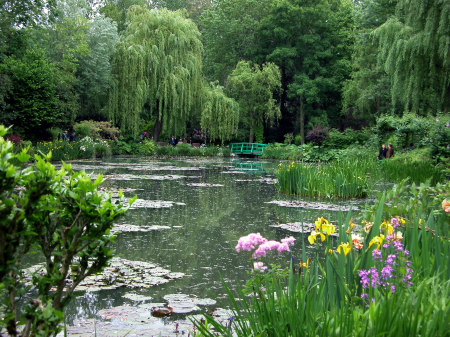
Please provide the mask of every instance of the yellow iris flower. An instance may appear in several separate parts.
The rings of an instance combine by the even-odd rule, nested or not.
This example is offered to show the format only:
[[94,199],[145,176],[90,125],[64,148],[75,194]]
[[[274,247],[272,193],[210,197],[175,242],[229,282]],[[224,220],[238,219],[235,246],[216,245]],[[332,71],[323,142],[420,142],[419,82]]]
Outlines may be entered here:
[[310,244],[314,244],[319,234],[322,242],[325,240],[325,236],[322,232],[314,231],[308,236],[308,240]]
[[309,268],[309,259],[308,257],[306,263],[300,262],[299,266],[300,266],[301,269],[303,267],[307,269]]
[[384,227],[384,231],[387,232],[388,235],[392,235],[392,234],[394,230],[394,229],[391,223],[390,223],[386,221],[385,221],[380,225],[380,229],[383,229]]
[[340,255],[341,254],[343,250],[343,252],[345,255],[346,257],[349,252],[350,252],[352,248],[350,244],[348,243],[344,243],[340,242],[342,243],[338,246],[337,251]]
[[328,235],[334,234],[336,230],[334,225],[326,223],[322,225],[322,231],[325,231],[327,234]]
[[385,236],[382,234],[378,235],[380,236],[375,236],[369,243],[369,247],[370,249],[372,245],[375,244],[377,245],[377,249],[380,249],[382,243],[383,243]]

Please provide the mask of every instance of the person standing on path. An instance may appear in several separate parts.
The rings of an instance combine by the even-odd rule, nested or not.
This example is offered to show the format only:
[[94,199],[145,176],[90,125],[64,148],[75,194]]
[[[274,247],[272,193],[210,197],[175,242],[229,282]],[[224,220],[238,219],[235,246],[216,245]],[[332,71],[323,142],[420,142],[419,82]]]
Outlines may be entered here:
[[379,152],[379,154],[377,158],[378,160],[382,160],[382,159],[386,158],[387,152],[387,150],[385,144],[382,144],[381,148]]
[[393,148],[392,143],[389,143],[388,146],[388,148],[386,152],[386,158],[390,158],[394,155],[394,151]]

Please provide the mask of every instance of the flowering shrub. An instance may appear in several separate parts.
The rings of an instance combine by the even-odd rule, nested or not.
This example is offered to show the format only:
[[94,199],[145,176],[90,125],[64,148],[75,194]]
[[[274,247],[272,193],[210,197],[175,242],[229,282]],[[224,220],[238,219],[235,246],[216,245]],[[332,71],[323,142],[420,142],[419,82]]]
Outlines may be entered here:
[[5,139],[10,141],[14,144],[16,145],[20,145],[21,143],[21,139],[19,135],[15,134],[10,134],[5,136]]
[[[284,252],[289,252],[290,250],[289,246],[294,245],[295,238],[291,236],[283,239],[280,242],[272,240],[267,240],[266,238],[262,237],[260,233],[252,233],[242,237],[238,241],[238,243],[235,248],[237,252],[244,251],[253,251],[252,258],[256,260],[257,258],[265,257],[268,251],[276,250],[280,255]],[[268,268],[265,266],[263,262],[258,261],[253,263],[253,269],[263,271]]]

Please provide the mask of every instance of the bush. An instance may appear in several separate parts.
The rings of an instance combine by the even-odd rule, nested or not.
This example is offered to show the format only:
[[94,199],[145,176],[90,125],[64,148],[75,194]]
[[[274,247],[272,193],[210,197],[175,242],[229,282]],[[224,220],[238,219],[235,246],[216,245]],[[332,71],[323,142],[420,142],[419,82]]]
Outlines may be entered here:
[[145,138],[141,144],[141,150],[143,155],[150,156],[154,154],[156,149],[156,145],[154,141],[152,140],[146,139]]
[[312,130],[309,130],[307,134],[306,139],[313,143],[317,145],[321,145],[328,137],[329,135],[328,128],[317,125],[315,126],[314,126]]
[[[35,165],[24,165],[30,158],[25,149],[17,155],[12,152],[13,147],[12,143],[4,139],[5,129],[0,125],[0,197],[1,203],[0,232],[0,294],[2,299],[2,319],[0,323],[0,331],[7,331],[10,336],[20,335],[25,337],[56,335],[61,329],[64,318],[63,309],[69,302],[78,284],[84,280],[86,276],[97,273],[105,267],[112,256],[111,244],[115,238],[108,233],[116,220],[127,208],[122,206],[123,196],[117,204],[112,202],[111,196],[100,193],[97,189],[102,181],[101,176],[94,181],[84,171],[74,172],[69,165],[64,165],[58,172],[49,162],[50,156],[35,156]],[[22,259],[32,248],[41,254],[43,261],[43,274],[35,273],[32,278],[31,285],[26,284],[21,277]],[[31,286],[34,290],[32,301],[19,303]],[[18,328],[16,324],[25,325],[23,329]]]
[[74,125],[74,129],[79,139],[88,136],[94,139],[100,138],[105,139],[117,140],[120,135],[120,130],[112,126],[111,122],[101,121],[96,121],[88,120],[86,121],[82,121]]
[[173,149],[173,151],[172,151],[175,156],[186,156],[190,155],[191,146],[190,144],[178,143]]
[[355,130],[348,128],[344,132],[340,132],[335,129],[330,130],[328,139],[325,140],[324,145],[328,147],[337,148],[341,149],[350,146],[359,145],[357,144],[363,145],[368,143],[370,137],[373,132],[369,129]]
[[95,157],[100,158],[110,158],[112,154],[111,148],[106,140],[100,140],[94,143],[94,145]]

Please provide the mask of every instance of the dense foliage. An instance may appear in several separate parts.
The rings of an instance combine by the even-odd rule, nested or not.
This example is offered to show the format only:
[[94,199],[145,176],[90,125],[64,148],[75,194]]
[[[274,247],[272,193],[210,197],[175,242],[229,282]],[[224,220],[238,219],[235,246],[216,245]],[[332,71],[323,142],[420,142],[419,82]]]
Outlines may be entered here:
[[[373,127],[379,119],[400,118],[410,113],[425,117],[448,113],[449,72],[449,4],[445,1],[366,0],[354,2],[347,0],[300,1],[296,0],[216,0],[212,1],[170,0],[148,2],[141,0],[105,0],[100,2],[83,0],[43,1],[3,1],[0,10],[0,123],[13,126],[14,133],[29,140],[49,140],[52,128],[70,129],[81,120],[111,121],[124,135],[136,138],[144,131],[153,135],[154,140],[192,136],[194,128],[209,132],[209,142],[221,142],[251,140],[271,142],[294,138],[297,145],[310,141],[320,146],[319,130]],[[271,63],[280,69],[273,82],[257,95],[261,83],[257,75],[242,79],[244,64],[263,70]],[[444,151],[440,144],[435,150],[438,157]],[[412,130],[402,134],[411,138]],[[242,87],[236,84],[239,75]],[[258,106],[254,112],[248,108]]]
[[[111,200],[111,195],[99,193],[98,188],[103,179],[101,175],[94,180],[84,172],[74,172],[69,165],[64,165],[59,171],[50,163],[51,153],[43,157],[36,155],[34,165],[30,166],[23,165],[30,159],[27,147],[17,154],[13,154],[13,144],[3,138],[6,130],[0,125],[0,292],[2,300],[0,304],[2,318],[0,329],[5,329],[9,336],[19,336],[18,323],[24,326],[20,336],[45,336],[56,335],[61,328],[63,317],[62,310],[70,299],[77,285],[87,277],[102,270],[112,256],[110,245],[114,237],[108,234],[114,222],[127,208],[121,204],[117,204]],[[33,273],[31,284],[24,279],[22,260],[25,255],[31,251],[39,253],[45,260],[40,272]],[[30,285],[36,292],[29,293]]]

